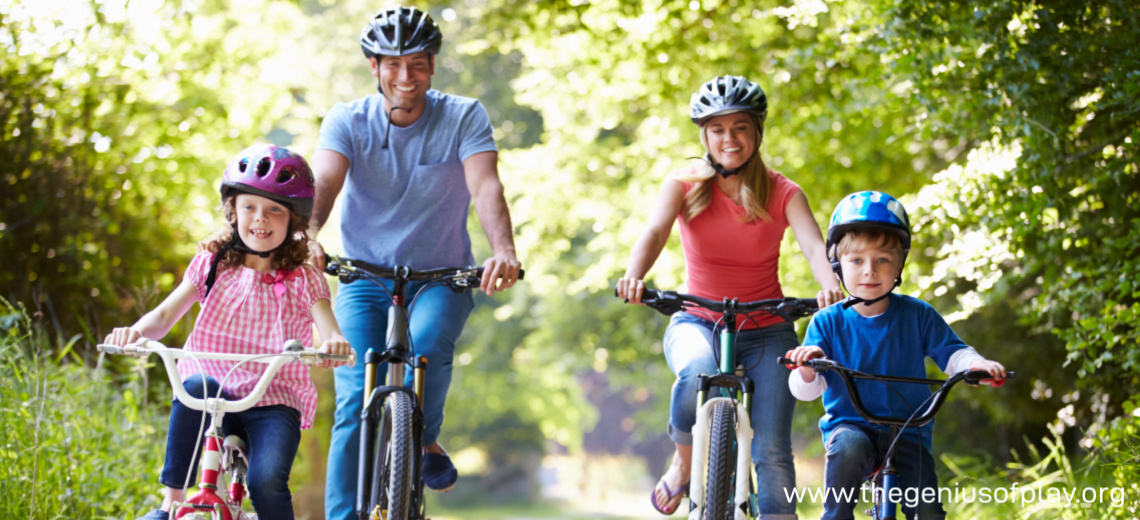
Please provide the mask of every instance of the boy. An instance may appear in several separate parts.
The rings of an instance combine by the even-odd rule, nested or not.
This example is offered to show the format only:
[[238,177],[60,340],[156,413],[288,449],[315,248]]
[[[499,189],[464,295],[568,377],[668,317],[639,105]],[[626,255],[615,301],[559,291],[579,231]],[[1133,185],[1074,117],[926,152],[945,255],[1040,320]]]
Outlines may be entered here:
[[[832,215],[826,239],[827,254],[832,267],[850,295],[844,303],[823,309],[812,319],[802,346],[788,352],[786,356],[799,364],[809,359],[827,357],[846,367],[870,373],[919,378],[926,377],[925,358],[930,356],[946,374],[968,369],[984,370],[1000,380],[1006,375],[1001,364],[987,360],[962,342],[933,308],[919,299],[891,293],[899,283],[911,240],[909,220],[903,206],[888,194],[867,190],[844,197]],[[826,449],[825,484],[829,491],[825,499],[823,520],[852,519],[860,483],[881,463],[892,440],[886,427],[871,425],[856,413],[845,386],[836,374],[823,373],[821,378],[813,369],[801,366],[788,377],[791,393],[801,400],[813,400],[823,395],[826,415],[819,421]],[[917,432],[908,427],[895,448],[900,488],[938,488],[930,451],[933,421]],[[907,402],[875,380],[855,381],[867,410],[879,416],[907,417],[931,395],[926,385],[893,384]],[[916,504],[923,520],[946,518],[938,498]],[[915,518],[915,499],[902,503],[907,518]],[[1002,383],[991,379],[983,381],[998,386]],[[904,496],[920,497],[913,490]]]

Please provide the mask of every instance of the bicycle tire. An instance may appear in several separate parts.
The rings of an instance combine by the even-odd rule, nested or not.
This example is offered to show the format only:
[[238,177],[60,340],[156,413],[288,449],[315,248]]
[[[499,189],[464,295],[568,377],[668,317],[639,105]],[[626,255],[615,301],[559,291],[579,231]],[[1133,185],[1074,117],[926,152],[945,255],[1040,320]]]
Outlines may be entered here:
[[734,494],[734,476],[736,464],[735,435],[736,407],[731,401],[719,401],[713,405],[708,458],[708,469],[706,477],[704,511],[703,520],[733,520],[735,516],[732,501]]
[[387,512],[386,519],[391,520],[407,520],[409,516],[411,497],[413,468],[415,463],[413,428],[413,409],[410,396],[403,392],[394,392],[385,399],[384,414],[381,424],[380,443],[377,449],[378,455],[383,454],[375,466],[373,483],[382,483],[384,497],[373,497],[372,504],[380,504]]

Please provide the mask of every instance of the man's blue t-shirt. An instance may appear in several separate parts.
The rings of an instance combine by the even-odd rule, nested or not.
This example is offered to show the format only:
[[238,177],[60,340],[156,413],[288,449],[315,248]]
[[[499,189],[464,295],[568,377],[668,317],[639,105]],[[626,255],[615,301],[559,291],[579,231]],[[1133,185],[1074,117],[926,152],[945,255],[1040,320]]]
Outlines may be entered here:
[[391,126],[386,149],[384,143],[388,119],[383,108],[383,97],[377,94],[332,107],[323,119],[317,148],[338,152],[350,160],[350,170],[344,187],[340,228],[346,256],[385,266],[405,265],[415,269],[474,265],[467,225],[471,196],[466,184],[463,161],[478,153],[497,150],[492,137],[492,128],[485,110],[477,100],[427,90],[425,112],[411,126],[403,127]]
[[[925,358],[930,356],[943,371],[954,352],[966,347],[942,317],[927,303],[912,297],[891,293],[887,311],[878,316],[868,318],[858,314],[853,307],[846,309],[841,305],[832,305],[818,312],[809,325],[803,344],[820,346],[826,357],[845,367],[872,374],[919,378],[926,378]],[[904,404],[897,394],[881,382],[856,378],[855,383],[864,406],[874,415],[907,418],[933,393],[927,385],[890,382],[907,400]],[[843,423],[871,424],[859,416],[851,400],[847,388],[838,374],[829,371],[822,373],[828,387],[822,396],[826,415],[819,421],[825,444],[833,428]],[[922,441],[928,450],[931,445],[933,421],[922,428]],[[915,428],[907,427],[907,435],[916,436]]]

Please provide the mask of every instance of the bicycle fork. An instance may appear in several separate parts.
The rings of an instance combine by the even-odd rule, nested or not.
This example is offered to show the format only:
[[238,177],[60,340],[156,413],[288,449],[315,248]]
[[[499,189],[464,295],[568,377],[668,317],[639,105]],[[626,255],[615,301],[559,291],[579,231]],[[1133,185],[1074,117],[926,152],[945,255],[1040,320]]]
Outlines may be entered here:
[[[712,398],[705,402],[698,411],[693,432],[693,448],[689,494],[691,503],[690,520],[700,520],[704,513],[705,484],[708,471],[708,455],[709,449],[712,411],[717,403],[726,401],[733,404],[736,412],[736,466],[733,499],[734,519],[739,520],[750,518],[751,470],[751,446],[754,433],[750,423],[750,415],[748,408],[751,393],[747,393],[743,402],[726,397]],[[698,403],[705,396],[703,391],[699,394]]]
[[[184,502],[176,502],[171,505],[176,519],[193,520],[207,520],[205,515],[208,511],[212,520],[236,520],[242,517],[240,505],[245,496],[244,475],[245,477],[244,444],[237,436],[231,436],[222,441],[220,425],[221,412],[216,414],[205,438],[205,445],[200,456],[201,479],[198,485],[199,491]],[[233,469],[233,473],[228,495],[228,499],[218,493],[219,478],[222,471]]]
[[[358,473],[356,507],[358,520],[382,520],[387,518],[388,513],[382,489],[385,483],[373,481],[377,464],[383,464],[386,459],[385,454],[376,453],[378,431],[385,398],[394,391],[406,391],[403,387],[408,350],[407,309],[401,305],[396,304],[389,307],[388,317],[387,346],[383,354],[376,353],[372,348],[367,351],[365,357],[365,373],[363,389],[363,406],[361,414],[362,427],[360,437],[360,459],[358,463]],[[427,358],[420,356],[412,356],[410,361],[413,371],[413,389],[416,413],[414,431],[419,435],[424,392]],[[377,386],[377,374],[381,363],[388,363],[387,386]],[[418,483],[421,469],[417,462],[413,476]],[[373,496],[381,497],[378,503],[368,504]],[[418,438],[414,444],[417,450],[423,449]],[[423,501],[418,493],[416,502]]]

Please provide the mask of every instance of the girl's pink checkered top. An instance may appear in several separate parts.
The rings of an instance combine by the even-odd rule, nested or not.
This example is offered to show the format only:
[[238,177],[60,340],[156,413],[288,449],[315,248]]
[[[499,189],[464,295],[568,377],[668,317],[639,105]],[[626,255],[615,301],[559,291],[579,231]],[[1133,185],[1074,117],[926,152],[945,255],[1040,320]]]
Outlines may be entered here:
[[[191,262],[184,276],[197,288],[201,309],[194,328],[184,348],[191,351],[248,354],[267,354],[280,352],[286,340],[295,339],[310,348],[313,342],[313,323],[311,308],[319,300],[331,298],[327,281],[313,266],[306,264],[291,272],[280,271],[274,275],[264,275],[256,270],[242,266],[218,270],[209,298],[205,299],[205,282],[214,254],[201,252]],[[285,405],[300,411],[302,429],[311,428],[316,413],[317,391],[309,373],[309,367],[300,363],[286,363],[272,381],[264,396],[255,406]],[[262,363],[251,362],[238,367],[224,383],[224,389],[232,398],[239,399],[250,394],[265,367]],[[221,382],[237,362],[229,361],[183,359],[178,368],[182,380],[202,372]]]

